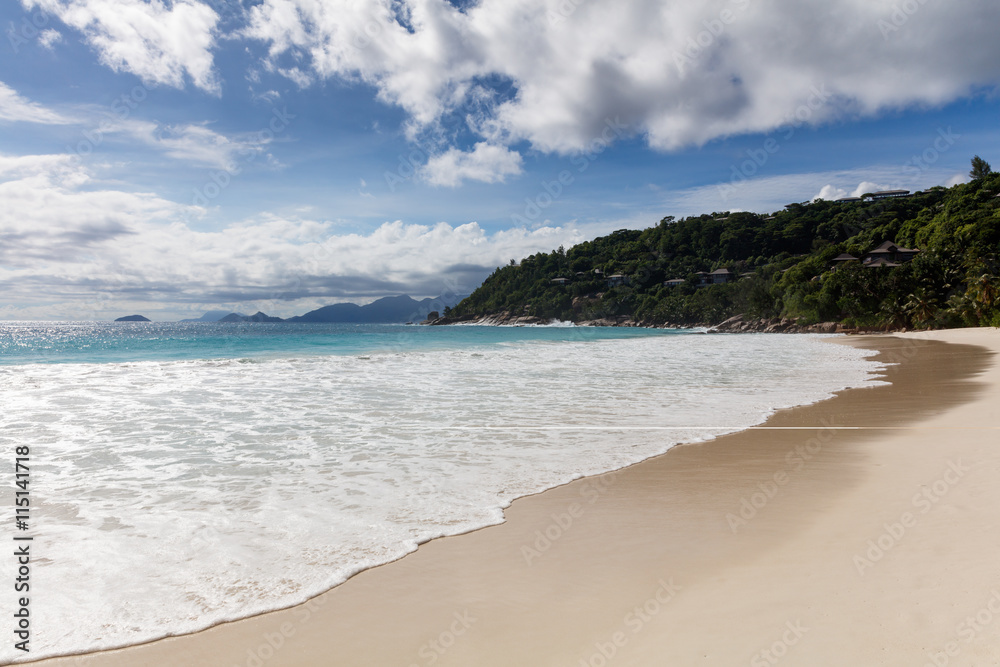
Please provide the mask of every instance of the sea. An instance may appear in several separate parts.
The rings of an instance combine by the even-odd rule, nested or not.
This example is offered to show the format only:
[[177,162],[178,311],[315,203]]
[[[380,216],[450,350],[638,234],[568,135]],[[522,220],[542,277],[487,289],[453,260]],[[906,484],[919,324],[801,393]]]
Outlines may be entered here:
[[[703,441],[761,423],[777,409],[817,402],[842,389],[878,384],[883,365],[872,360],[870,352],[832,343],[817,335],[712,335],[700,330],[542,326],[533,327],[275,324],[0,322],[0,449],[5,459],[3,540],[30,536],[30,654],[15,650],[9,638],[0,644],[0,663],[131,645],[301,603],[364,569],[399,558],[429,539],[498,524],[511,501],[584,476],[611,471],[666,451],[677,444]],[[30,512],[16,525],[14,461],[17,452],[28,452]],[[11,632],[16,558],[1,557],[3,633]]]

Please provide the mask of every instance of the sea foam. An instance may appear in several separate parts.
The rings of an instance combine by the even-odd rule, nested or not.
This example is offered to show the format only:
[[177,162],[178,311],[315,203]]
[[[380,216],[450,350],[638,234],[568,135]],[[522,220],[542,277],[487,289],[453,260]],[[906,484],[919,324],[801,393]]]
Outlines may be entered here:
[[[434,536],[456,534],[502,521],[502,510],[514,499],[587,475],[616,469],[664,451],[677,443],[701,441],[759,423],[776,409],[818,401],[843,388],[872,384],[881,366],[867,359],[870,353],[807,336],[732,336],[674,335],[613,340],[512,341],[454,349],[397,350],[385,353],[114,363],[9,365],[1,367],[4,452],[23,444],[31,447],[33,512],[32,659],[136,643],[298,603],[341,582],[359,570],[398,558]],[[7,642],[0,650],[3,661],[24,659]]]

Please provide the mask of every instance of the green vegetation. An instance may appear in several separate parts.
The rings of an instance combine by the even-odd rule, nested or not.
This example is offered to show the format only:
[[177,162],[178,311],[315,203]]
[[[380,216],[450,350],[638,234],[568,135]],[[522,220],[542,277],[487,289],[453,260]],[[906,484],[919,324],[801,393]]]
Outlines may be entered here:
[[971,160],[972,168],[970,172],[970,176],[972,179],[976,180],[988,177],[992,172],[991,165],[980,157],[977,155]]
[[[909,197],[841,203],[822,201],[793,205],[771,216],[748,213],[716,213],[683,219],[665,218],[656,226],[642,231],[624,230],[566,249],[536,254],[497,269],[482,286],[448,313],[453,318],[472,318],[503,313],[578,321],[625,316],[640,324],[714,324],[740,313],[748,318],[787,317],[803,325],[831,321],[864,328],[891,329],[905,327],[1000,326],[1000,197],[1000,176],[985,166],[986,173],[969,183],[947,189],[939,187]],[[844,252],[859,258],[886,240],[921,251],[913,260],[896,267],[871,268],[851,261],[832,271],[833,258]],[[726,268],[742,278],[730,283],[698,287],[696,273]],[[609,275],[627,275],[627,284],[609,287]],[[665,280],[685,278],[680,286],[664,286]]]

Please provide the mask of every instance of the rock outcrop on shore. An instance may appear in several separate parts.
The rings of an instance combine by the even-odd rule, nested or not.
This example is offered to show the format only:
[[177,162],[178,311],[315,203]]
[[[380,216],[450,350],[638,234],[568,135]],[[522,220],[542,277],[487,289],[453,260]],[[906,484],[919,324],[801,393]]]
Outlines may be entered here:
[[804,333],[823,334],[846,333],[854,334],[873,333],[885,333],[887,331],[852,328],[836,322],[828,322],[806,325],[802,325],[788,318],[773,318],[745,319],[741,314],[729,319],[710,328],[708,333]]
[[[576,326],[633,327],[683,329],[694,328],[708,328],[707,333],[803,333],[820,334],[849,333],[853,334],[870,333],[886,333],[882,331],[864,330],[848,327],[836,322],[830,322],[802,325],[788,318],[756,318],[746,319],[741,314],[714,325],[707,323],[681,324],[638,322],[626,316],[577,321]],[[432,317],[420,323],[427,325],[473,324],[492,326],[513,326],[546,325],[554,321],[537,317],[503,312],[497,314],[480,317]]]

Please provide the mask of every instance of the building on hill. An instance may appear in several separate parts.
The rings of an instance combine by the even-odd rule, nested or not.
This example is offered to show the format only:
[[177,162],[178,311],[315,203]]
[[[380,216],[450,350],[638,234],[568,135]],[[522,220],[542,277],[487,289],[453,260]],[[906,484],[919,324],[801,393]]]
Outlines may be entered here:
[[665,281],[663,285],[667,287],[675,287],[683,285],[687,282],[685,279],[677,278],[678,279],[673,279]]
[[862,201],[862,197],[846,197],[835,200],[835,203],[853,203]]
[[569,283],[569,279],[560,277],[561,278],[554,278],[550,281],[554,284],[561,285],[565,285]]
[[621,274],[614,274],[607,277],[606,282],[608,287],[613,287],[627,285],[629,281],[628,276]]
[[864,255],[863,259],[863,263],[867,265],[876,260],[880,259],[895,263],[901,263],[911,261],[920,251],[916,249],[903,248],[890,241],[885,241],[878,246]]
[[871,193],[870,198],[873,200],[877,200],[893,198],[901,198],[910,196],[910,190],[888,190]]
[[720,268],[708,274],[711,280],[711,284],[724,284],[730,282],[734,279],[734,274],[727,268]]
[[901,265],[883,258],[877,258],[865,262],[864,265],[867,268],[895,268]]
[[832,270],[836,271],[838,267],[850,262],[855,261],[859,261],[859,258],[847,253],[843,253],[832,259],[831,271]]

